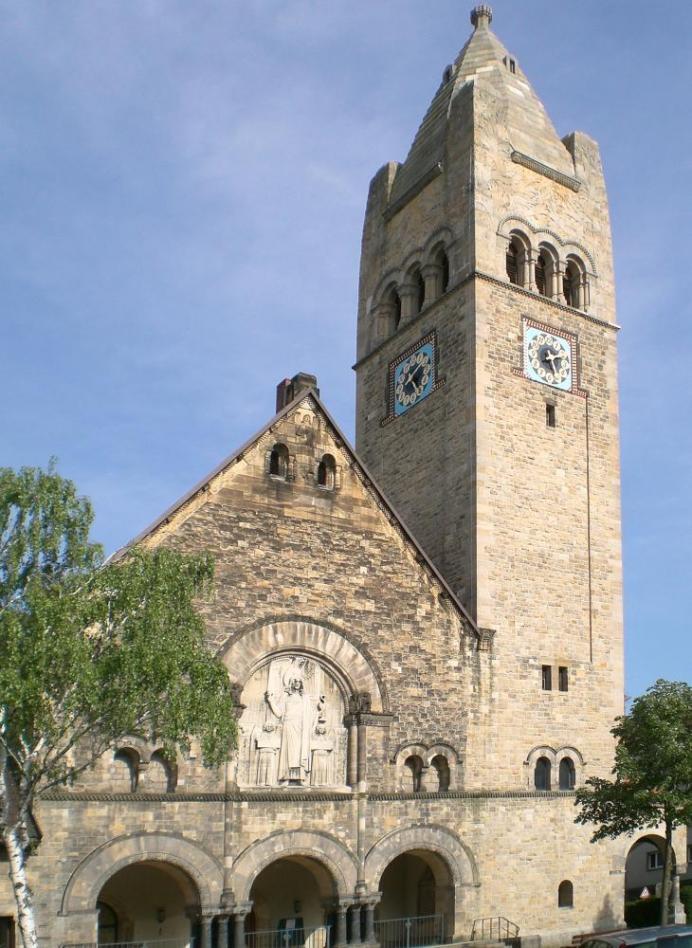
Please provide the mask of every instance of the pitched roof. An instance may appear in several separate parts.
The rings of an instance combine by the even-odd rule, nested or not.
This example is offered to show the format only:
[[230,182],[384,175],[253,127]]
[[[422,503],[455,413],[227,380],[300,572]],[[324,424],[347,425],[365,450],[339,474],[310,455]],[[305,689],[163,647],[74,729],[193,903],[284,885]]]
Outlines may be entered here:
[[543,105],[516,60],[492,31],[485,17],[478,21],[474,31],[458,55],[453,65],[449,67],[419,127],[406,159],[397,172],[390,199],[392,206],[438,163],[444,164],[448,131],[448,120],[453,99],[469,82],[486,83],[503,99],[507,107],[507,121],[512,147],[567,175],[574,174],[572,157],[558,135]]
[[239,448],[220,462],[216,467],[176,501],[135,537],[108,558],[108,562],[115,562],[165,524],[187,503],[206,488],[208,484],[255,445],[265,433],[290,413],[307,398],[312,399],[316,408],[324,417],[338,440],[360,470],[364,484],[375,493],[379,501],[392,516],[402,531],[406,539],[415,549],[419,560],[424,563],[440,584],[451,602],[475,635],[480,638],[480,630],[437,568],[430,559],[375,481],[348,440],[322,402],[314,388],[303,390]]

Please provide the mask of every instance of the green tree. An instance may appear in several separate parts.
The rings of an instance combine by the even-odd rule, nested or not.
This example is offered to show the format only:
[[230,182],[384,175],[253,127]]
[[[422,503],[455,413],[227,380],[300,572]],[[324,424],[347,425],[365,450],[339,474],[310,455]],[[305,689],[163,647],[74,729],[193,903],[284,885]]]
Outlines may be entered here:
[[0,470],[0,837],[7,851],[23,948],[36,948],[37,934],[31,891],[27,881],[26,862],[31,849],[32,808],[37,796],[58,785],[69,785],[124,735],[139,735],[160,741],[170,755],[187,749],[192,738],[198,740],[206,763],[220,765],[236,740],[231,688],[225,668],[205,647],[203,621],[194,604],[210,590],[214,565],[209,555],[187,556],[164,548],[149,552],[137,547],[117,562],[103,563],[101,548],[88,540],[93,514],[89,501],[78,496],[74,485],[57,474],[52,464],[48,469]]
[[692,686],[686,683],[659,680],[642,695],[633,700],[629,712],[618,718],[612,732],[617,740],[613,781],[595,777],[587,780],[585,787],[577,792],[576,803],[581,809],[575,822],[596,824],[593,841],[661,826],[665,829],[664,867],[661,900],[661,924],[668,923],[673,863],[672,834],[676,827],[692,824]]

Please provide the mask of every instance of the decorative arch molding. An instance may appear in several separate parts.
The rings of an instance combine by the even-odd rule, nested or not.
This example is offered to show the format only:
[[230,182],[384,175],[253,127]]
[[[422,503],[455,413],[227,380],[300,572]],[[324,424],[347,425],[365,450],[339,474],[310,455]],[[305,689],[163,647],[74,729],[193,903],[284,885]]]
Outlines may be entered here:
[[279,830],[259,841],[253,843],[240,853],[233,865],[234,893],[237,902],[249,902],[253,882],[262,870],[278,859],[299,856],[312,858],[323,865],[332,875],[339,898],[347,898],[353,896],[358,879],[358,863],[356,857],[331,835],[318,831],[296,830]]
[[540,229],[536,227],[526,218],[509,215],[500,222],[497,230],[497,234],[508,241],[512,238],[512,230],[527,231],[535,238],[535,246],[542,242],[555,242],[561,249],[561,256],[566,256],[571,251],[587,259],[591,269],[590,276],[598,277],[598,271],[593,256],[587,248],[579,242],[570,239],[566,241],[555,232],[549,229]]
[[470,848],[448,829],[434,824],[419,824],[400,830],[395,830],[377,842],[368,852],[365,859],[365,880],[370,891],[377,891],[384,871],[395,858],[407,852],[414,851],[432,852],[443,858],[448,868],[455,887],[462,886],[480,886],[480,877],[476,861]]
[[371,694],[371,711],[378,713],[389,711],[389,703],[384,682],[374,660],[362,645],[356,646],[346,632],[329,623],[316,623],[307,618],[291,617],[259,622],[241,632],[220,653],[232,679],[242,687],[256,670],[271,657],[284,653],[302,653],[323,660],[334,672],[342,687],[351,694],[359,692]]
[[455,748],[450,744],[444,741],[440,741],[428,743],[409,741],[399,745],[393,753],[391,757],[391,762],[394,763],[405,760],[409,755],[417,755],[421,757],[426,765],[429,765],[433,757],[439,755],[443,755],[447,758],[450,765],[457,765],[459,756]]
[[139,832],[114,838],[92,852],[75,869],[67,884],[62,898],[61,915],[95,911],[98,897],[104,885],[115,873],[132,864],[143,862],[161,862],[175,866],[183,871],[196,886],[202,906],[217,906],[223,889],[223,869],[220,863],[197,843],[173,834]]

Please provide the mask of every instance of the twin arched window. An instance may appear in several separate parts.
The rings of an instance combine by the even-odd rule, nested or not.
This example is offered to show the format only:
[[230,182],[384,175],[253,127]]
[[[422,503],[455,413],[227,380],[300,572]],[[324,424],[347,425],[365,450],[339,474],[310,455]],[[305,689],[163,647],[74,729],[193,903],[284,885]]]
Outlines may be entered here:
[[436,754],[430,761],[427,768],[420,755],[414,754],[407,757],[403,764],[402,783],[402,790],[416,792],[427,790],[442,792],[449,790],[451,778],[449,763],[444,754]]
[[[548,791],[552,789],[552,765],[550,759],[545,756],[540,756],[536,761],[534,769],[534,786],[537,791]],[[558,767],[558,785],[560,790],[573,790],[576,785],[576,770],[574,762],[570,757],[563,757],[560,761]]]

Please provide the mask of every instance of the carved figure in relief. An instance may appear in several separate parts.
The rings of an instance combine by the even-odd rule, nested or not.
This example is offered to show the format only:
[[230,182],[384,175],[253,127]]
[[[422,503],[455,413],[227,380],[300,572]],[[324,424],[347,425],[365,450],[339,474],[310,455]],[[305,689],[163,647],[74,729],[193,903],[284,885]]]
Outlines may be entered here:
[[281,738],[279,754],[278,775],[279,782],[304,782],[311,768],[311,741],[314,722],[324,702],[323,696],[317,701],[306,693],[305,684],[305,674],[306,662],[294,658],[282,676],[282,692],[278,695],[269,689],[265,694],[265,699],[274,716],[281,721]]
[[343,724],[344,704],[338,687],[325,668],[308,656],[284,654],[275,657],[254,673],[243,689],[239,703],[245,707],[239,726],[240,735],[237,779],[240,786],[276,787],[281,786],[341,786],[345,778],[346,732]]
[[332,756],[334,748],[334,739],[329,736],[326,725],[319,722],[315,728],[315,734],[311,740],[312,753],[311,786],[328,786],[333,784],[332,767]]
[[256,785],[268,787],[275,785],[277,778],[277,757],[280,745],[280,736],[273,724],[266,722],[254,738],[257,754]]

